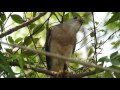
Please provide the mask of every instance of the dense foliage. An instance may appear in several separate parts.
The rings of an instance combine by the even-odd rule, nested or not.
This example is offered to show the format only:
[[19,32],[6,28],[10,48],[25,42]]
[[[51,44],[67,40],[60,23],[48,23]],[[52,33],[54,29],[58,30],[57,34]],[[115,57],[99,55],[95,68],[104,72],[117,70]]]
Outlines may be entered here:
[[[16,44],[31,48],[38,50],[44,50],[44,46],[46,37],[46,29],[50,27],[63,22],[77,15],[77,16],[81,16],[84,20],[83,26],[82,26],[80,31],[79,32],[77,37],[78,41],[77,43],[75,52],[72,57],[75,58],[79,58],[80,60],[104,67],[108,67],[120,70],[120,56],[119,52],[120,40],[120,13],[118,12],[109,12],[106,14],[106,18],[101,22],[96,22],[94,17],[96,17],[93,12],[47,12],[46,14],[36,21],[30,24],[29,24],[22,28],[7,35],[2,38],[1,37],[1,41],[6,42],[10,44]],[[26,50],[20,49],[16,47],[12,47],[1,44],[0,45],[0,77],[3,78],[15,78],[17,77],[21,78],[25,77],[28,78],[44,78],[48,77],[48,75],[26,68],[25,67],[26,64],[32,66],[38,67],[38,68],[46,70],[46,60],[45,55],[39,54],[34,53]],[[14,27],[21,25],[26,22],[36,17],[40,12],[18,12],[20,13],[14,12],[0,12],[0,30],[1,34],[5,33],[8,30]],[[96,69],[93,67],[87,67],[79,64],[73,63],[69,63],[69,68],[71,73],[72,72],[75,74],[90,72]],[[113,72],[106,71],[102,70],[104,71],[94,73],[94,74],[83,76],[85,78],[119,78],[120,74]],[[111,50],[110,54],[106,56],[102,53],[108,53],[108,52],[106,48],[107,46]]]

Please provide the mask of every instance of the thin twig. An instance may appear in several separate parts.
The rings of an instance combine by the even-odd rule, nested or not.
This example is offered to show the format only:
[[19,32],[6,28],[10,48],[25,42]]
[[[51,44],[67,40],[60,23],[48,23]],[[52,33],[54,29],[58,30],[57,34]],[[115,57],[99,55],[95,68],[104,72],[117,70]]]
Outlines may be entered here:
[[62,23],[59,19],[58,16],[54,13],[53,13],[59,22]]
[[[57,77],[55,76],[57,76],[57,72],[52,71],[48,70],[46,70],[36,67],[28,65],[30,64],[25,64],[24,67],[25,70],[30,69],[37,72],[42,73],[48,75]],[[81,78],[85,76],[93,75],[104,71],[102,70],[97,70],[99,71],[95,70],[94,71],[90,71],[85,73],[76,74],[72,74],[72,73],[67,76],[67,73],[65,77],[72,78]],[[8,63],[12,66],[19,66],[20,67],[19,63],[15,61],[11,61]]]
[[29,20],[29,21],[15,27],[10,29],[5,32],[1,34],[0,33],[0,38],[2,38],[14,32],[15,31],[16,31],[34,22],[47,13],[45,12],[43,13],[39,13],[39,15],[35,17],[31,20]]
[[97,66],[97,41],[96,30],[94,18],[94,13],[92,12],[93,21],[94,33],[94,40],[95,40],[94,44],[95,42],[94,47],[95,51],[94,52],[94,59],[95,57],[96,64]]
[[113,35],[117,32],[120,31],[120,29],[117,30],[110,35],[98,48],[99,48],[107,42],[111,37]]
[[14,12],[11,12],[7,18],[4,24],[4,27],[7,22],[9,18],[12,14]]
[[76,63],[89,67],[93,67],[99,69],[101,69],[107,71],[113,72],[120,73],[120,71],[112,68],[103,67],[98,65],[92,64],[85,62],[84,62],[79,59],[70,58],[56,54],[51,53],[44,51],[40,51],[33,49],[29,48],[16,44],[9,44],[4,42],[0,42],[0,43],[14,47],[16,47],[21,48],[21,49],[30,51],[36,53],[42,54],[53,57],[57,58],[61,60],[67,61],[72,63]]

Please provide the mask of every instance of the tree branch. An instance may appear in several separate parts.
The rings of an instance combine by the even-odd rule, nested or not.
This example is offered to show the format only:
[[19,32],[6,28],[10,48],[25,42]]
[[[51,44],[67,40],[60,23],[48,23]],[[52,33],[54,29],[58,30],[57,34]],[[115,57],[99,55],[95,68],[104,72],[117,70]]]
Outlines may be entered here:
[[15,27],[10,29],[5,32],[1,34],[0,33],[0,38],[4,38],[3,37],[8,35],[14,32],[14,31],[18,31],[17,30],[22,28],[34,22],[47,13],[48,12],[43,12],[45,13],[39,13],[39,15],[35,17],[31,20],[29,20],[29,21]]
[[[25,64],[24,67],[25,70],[30,69],[37,72],[42,73],[48,75],[57,77],[55,76],[57,76],[57,72],[55,72],[47,70],[42,69],[37,67],[31,66],[29,64]],[[85,76],[93,75],[97,73],[103,72],[103,70],[98,70],[100,71],[95,70],[93,71],[92,71],[84,73],[77,74],[73,74],[67,75],[66,73],[65,77],[72,78],[81,78]],[[12,66],[19,66],[20,67],[19,63],[15,61],[11,61],[8,63]]]
[[33,49],[29,48],[16,44],[10,44],[3,42],[0,41],[0,43],[14,47],[16,47],[21,48],[21,49],[30,51],[36,53],[42,54],[53,57],[57,58],[61,60],[67,61],[73,63],[77,63],[88,67],[92,67],[103,70],[113,72],[119,73],[120,75],[120,71],[112,68],[103,67],[98,65],[92,64],[85,62],[84,62],[79,59],[70,58],[66,57],[56,54],[51,53],[44,51],[40,51]]
[[95,42],[94,40],[94,46],[95,52],[94,53],[94,57],[96,61],[96,66],[97,64],[97,39],[96,30],[94,17],[94,13],[92,12],[93,21],[94,33],[94,38]]

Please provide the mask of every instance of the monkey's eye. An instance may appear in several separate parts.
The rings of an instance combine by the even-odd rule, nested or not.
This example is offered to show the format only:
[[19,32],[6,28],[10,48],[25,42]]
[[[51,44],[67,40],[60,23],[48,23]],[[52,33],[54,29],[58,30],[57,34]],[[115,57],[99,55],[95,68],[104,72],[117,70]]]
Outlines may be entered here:
[[74,19],[77,19],[77,16],[75,16]]

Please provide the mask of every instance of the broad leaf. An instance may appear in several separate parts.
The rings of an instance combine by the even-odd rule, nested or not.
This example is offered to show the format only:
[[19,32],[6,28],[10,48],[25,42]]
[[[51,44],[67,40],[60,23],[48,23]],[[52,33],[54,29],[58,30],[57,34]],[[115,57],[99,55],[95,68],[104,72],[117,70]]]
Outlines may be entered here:
[[31,38],[30,37],[30,36],[26,37],[24,39],[25,46],[26,44],[27,46],[31,44],[32,42]]
[[12,20],[15,21],[15,22],[20,24],[24,22],[23,21],[22,17],[16,14],[12,14],[14,15],[11,15]]
[[45,26],[41,24],[38,24],[38,26],[37,24],[33,30],[33,34],[37,34],[41,32],[45,29]]
[[118,55],[118,51],[115,52],[110,55],[110,59],[112,59]]
[[118,51],[115,52],[110,55],[110,58],[112,65],[120,65],[120,55],[118,55]]
[[1,14],[1,20],[4,22],[6,19],[6,15],[5,14]]
[[109,62],[110,62],[110,58],[109,60],[107,56],[103,56],[105,57],[101,57],[98,61],[99,62],[106,62],[104,61]]
[[33,23],[29,25],[29,29],[32,30],[34,27],[35,29],[36,24]]
[[114,56],[114,57],[110,59],[113,66],[114,65],[120,65],[120,55],[118,55]]
[[19,37],[21,38],[18,38],[14,41],[17,43],[23,40],[23,38]]
[[10,36],[8,36],[8,41],[12,44],[14,44],[14,41],[12,37]]
[[119,12],[115,12],[117,13],[114,13],[112,17],[104,24],[107,25],[114,22],[118,20],[120,20],[120,13]]

